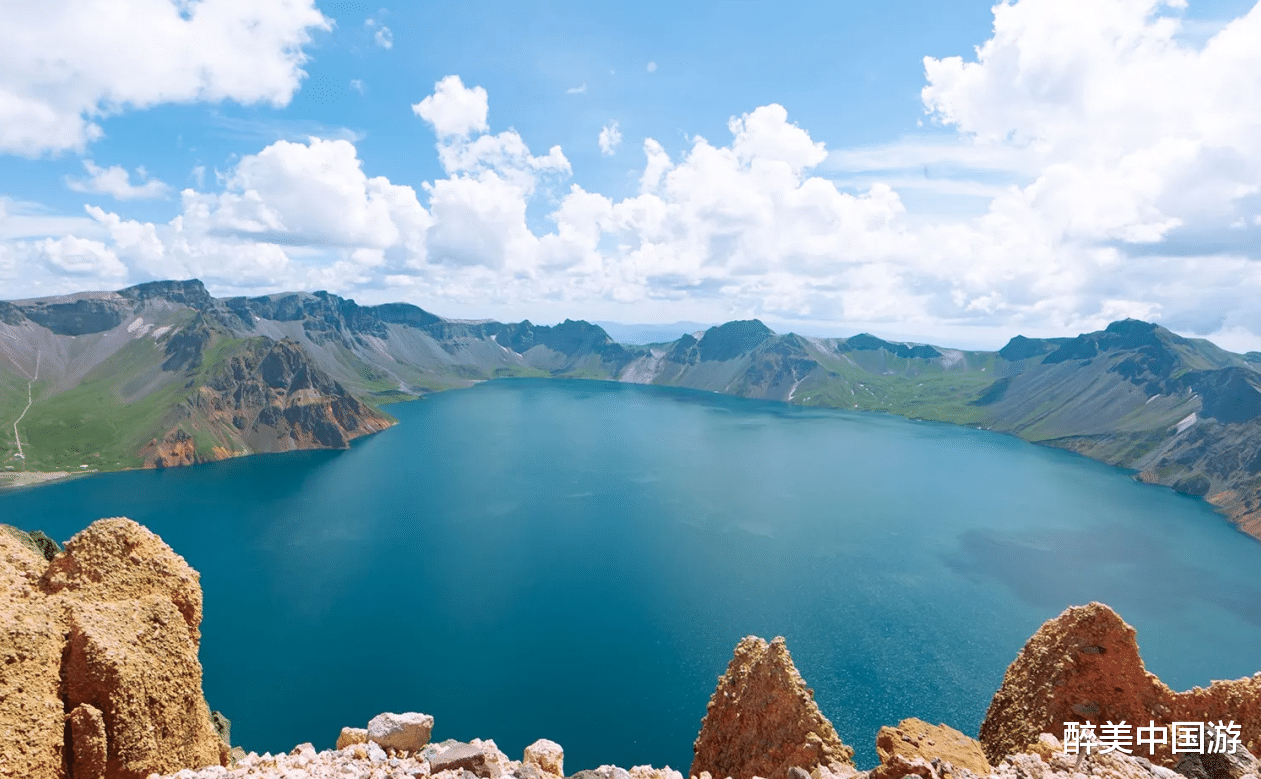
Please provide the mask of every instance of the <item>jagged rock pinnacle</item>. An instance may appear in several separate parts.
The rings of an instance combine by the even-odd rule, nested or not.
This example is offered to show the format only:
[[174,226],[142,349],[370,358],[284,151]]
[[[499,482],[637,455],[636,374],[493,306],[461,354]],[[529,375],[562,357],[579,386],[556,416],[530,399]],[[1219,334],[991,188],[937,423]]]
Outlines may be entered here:
[[799,767],[809,771],[820,765],[852,765],[853,749],[843,744],[831,723],[820,711],[804,681],[792,661],[783,638],[779,636],[769,643],[755,636],[748,636],[739,643],[726,672],[719,680],[694,747],[694,760],[690,772],[693,777],[706,772],[715,777],[789,779],[789,768]]

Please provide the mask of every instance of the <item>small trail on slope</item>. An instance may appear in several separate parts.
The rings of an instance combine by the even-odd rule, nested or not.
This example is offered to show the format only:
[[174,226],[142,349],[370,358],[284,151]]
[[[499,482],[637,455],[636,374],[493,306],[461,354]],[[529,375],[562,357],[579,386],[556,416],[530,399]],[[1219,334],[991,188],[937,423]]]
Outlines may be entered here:
[[33,383],[38,379],[40,366],[40,354],[37,349],[36,358],[35,373],[33,377],[29,375],[19,367],[18,369],[28,378],[28,403],[13,425],[14,435],[18,451],[17,456],[24,461],[25,459],[18,430],[18,426],[33,403],[32,392]]

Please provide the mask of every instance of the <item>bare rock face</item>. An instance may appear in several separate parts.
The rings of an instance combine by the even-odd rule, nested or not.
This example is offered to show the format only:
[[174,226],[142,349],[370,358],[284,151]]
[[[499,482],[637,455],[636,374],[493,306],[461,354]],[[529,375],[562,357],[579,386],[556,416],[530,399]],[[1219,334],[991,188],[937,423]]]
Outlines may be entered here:
[[979,742],[944,724],[935,726],[914,717],[899,723],[897,727],[882,727],[877,735],[877,753],[882,764],[870,773],[870,779],[899,779],[910,774],[926,776],[956,776],[963,769],[979,776],[987,775],[991,769]]
[[1083,607],[1073,607],[1043,625],[1026,644],[1007,671],[1003,683],[991,703],[979,734],[988,759],[996,764],[1009,754],[1023,751],[1043,733],[1062,734],[1065,722],[1074,721],[1147,723],[1149,719],[1167,723],[1173,710],[1173,692],[1143,667],[1135,637],[1135,631],[1108,607],[1097,602]]
[[71,736],[72,749],[71,760],[71,779],[104,779],[107,762],[107,739],[103,715],[99,710],[87,704],[77,706],[67,717]]
[[186,766],[218,764],[221,742],[214,730],[201,690],[201,667],[179,611],[170,601],[154,594],[139,599],[110,603],[75,604],[71,609],[69,654],[65,666],[67,704],[88,703],[100,709],[105,716],[109,748],[107,777],[146,777],[153,772],[174,772]]
[[782,637],[777,637],[769,644],[761,638],[750,636],[741,641],[711,700],[694,748],[694,760],[689,774],[696,777],[707,771],[714,777],[788,779],[790,767],[799,767],[809,771],[818,766],[835,764],[852,765],[853,749],[842,743],[833,726],[822,714],[792,661]]
[[[1062,736],[1065,722],[1119,723],[1123,720],[1135,728],[1153,723],[1167,728],[1172,721],[1232,721],[1241,726],[1241,744],[1254,753],[1261,738],[1261,676],[1230,681],[1216,681],[1209,686],[1177,694],[1143,667],[1133,629],[1105,604],[1093,603],[1071,608],[1046,623],[1033,635],[1008,669],[1003,682],[992,701],[980,731],[980,740],[990,763],[997,765],[1007,755],[1024,751],[1044,733]],[[1168,747],[1156,745],[1154,755],[1146,745],[1132,749],[1155,763],[1172,767],[1176,762]]]
[[194,647],[200,643],[199,625],[202,617],[202,595],[199,583],[199,574],[155,534],[132,520],[123,517],[99,520],[67,542],[64,554],[49,564],[43,578],[43,589],[50,594],[68,590],[81,595],[77,600],[96,602],[127,600],[148,595],[159,596],[170,602],[179,610]]
[[27,778],[58,777],[62,775],[65,707],[60,695],[60,664],[64,642],[59,609],[53,609],[39,589],[39,580],[47,562],[35,547],[23,541],[19,533],[0,532],[0,735],[0,777]]
[[197,657],[202,600],[196,572],[155,535],[129,519],[115,518],[98,521],[76,536],[51,563],[0,533],[0,663],[0,732],[7,734],[0,748],[0,775],[30,779],[137,779],[156,773],[226,763],[227,747],[216,734],[201,690],[201,667]]

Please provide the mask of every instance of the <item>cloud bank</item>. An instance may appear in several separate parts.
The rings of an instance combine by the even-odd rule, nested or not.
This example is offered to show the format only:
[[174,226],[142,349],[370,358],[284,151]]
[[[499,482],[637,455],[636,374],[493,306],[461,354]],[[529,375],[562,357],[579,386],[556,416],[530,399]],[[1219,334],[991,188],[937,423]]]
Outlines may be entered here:
[[[445,315],[662,321],[761,317],[814,330],[915,332],[945,343],[962,331],[1042,334],[1077,332],[1129,315],[1158,320],[1181,331],[1215,335],[1236,348],[1261,345],[1261,90],[1261,5],[1231,23],[1199,47],[1179,41],[1179,3],[1150,0],[1024,0],[996,6],[993,36],[970,58],[925,59],[923,102],[930,120],[956,129],[965,143],[951,152],[974,167],[1021,171],[1020,184],[986,189],[989,204],[974,218],[926,218],[910,212],[897,188],[878,179],[855,189],[840,187],[823,174],[835,164],[862,161],[864,150],[829,151],[775,103],[730,118],[726,139],[693,138],[673,155],[657,139],[643,138],[638,194],[618,200],[567,182],[573,168],[558,145],[537,156],[515,130],[491,133],[488,92],[451,74],[411,108],[434,136],[445,177],[414,188],[365,174],[354,144],[345,140],[280,141],[239,160],[215,191],[183,190],[180,214],[166,224],[141,222],[89,205],[94,231],[0,243],[0,276],[32,270],[35,286],[116,286],[120,279],[197,276],[223,292],[322,288],[370,301],[409,299]],[[132,192],[125,172],[88,167],[96,191]],[[295,41],[320,22],[293,5],[284,28]],[[602,154],[616,152],[622,131],[610,122],[598,138]],[[527,208],[544,206],[549,230],[531,229]],[[88,111],[69,102],[62,135]],[[282,47],[288,75],[293,78],[302,53]],[[276,75],[269,95],[286,97],[289,82]]]

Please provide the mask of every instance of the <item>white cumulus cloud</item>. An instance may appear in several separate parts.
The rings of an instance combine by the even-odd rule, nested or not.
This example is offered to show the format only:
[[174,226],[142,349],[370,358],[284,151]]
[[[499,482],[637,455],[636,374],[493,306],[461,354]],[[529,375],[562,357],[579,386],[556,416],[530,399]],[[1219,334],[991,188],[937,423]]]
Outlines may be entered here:
[[144,199],[166,197],[170,192],[170,187],[160,180],[147,178],[142,169],[137,172],[144,181],[140,184],[132,185],[129,172],[120,166],[112,166],[107,169],[99,167],[89,160],[84,160],[83,164],[89,176],[87,179],[67,178],[66,183],[71,190],[79,192],[107,194],[120,200]]
[[1083,238],[1152,242],[1183,225],[1228,223],[1244,216],[1261,175],[1261,146],[1256,139],[1261,120],[1261,5],[1228,25],[1198,49],[1177,40],[1180,21],[1168,11],[1184,4],[1159,0],[1063,0],[1026,0],[995,6],[994,36],[978,49],[975,63],[958,57],[925,59],[924,105],[943,123],[955,126],[984,145],[1028,147],[1037,151],[1047,163],[1029,194],[1037,200],[1040,211],[1066,231]]
[[439,136],[466,136],[475,131],[483,132],[488,129],[488,96],[486,90],[480,86],[467,89],[458,75],[450,75],[435,84],[435,93],[412,105],[413,112],[431,125]]
[[303,50],[314,30],[330,30],[331,23],[315,7],[312,0],[287,0],[271,3],[244,3],[239,0],[202,0],[196,3],[174,3],[167,0],[134,0],[122,4],[105,0],[51,0],[6,4],[0,38],[0,151],[32,157],[63,150],[80,149],[103,133],[99,120],[130,108],[143,108],[173,102],[233,100],[244,103],[287,104],[306,73],[300,68],[307,58]]
[[56,270],[77,276],[125,276],[127,271],[114,252],[102,242],[73,236],[66,236],[59,239],[45,239],[36,244],[40,257]]
[[622,135],[620,131],[618,122],[615,120],[607,123],[602,127],[598,137],[598,144],[602,155],[609,156],[615,154],[622,141]]

